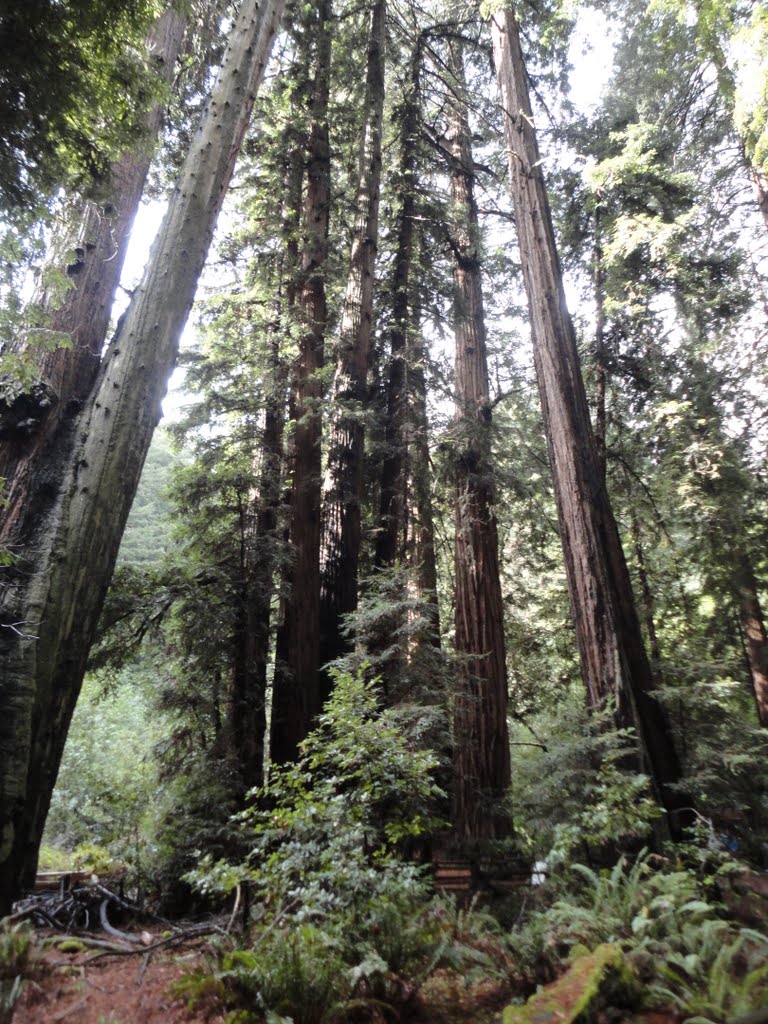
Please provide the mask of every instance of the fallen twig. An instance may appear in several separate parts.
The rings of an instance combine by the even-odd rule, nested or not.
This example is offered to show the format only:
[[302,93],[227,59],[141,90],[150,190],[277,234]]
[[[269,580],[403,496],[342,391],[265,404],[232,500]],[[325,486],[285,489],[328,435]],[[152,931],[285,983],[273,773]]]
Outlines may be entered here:
[[188,929],[180,930],[148,946],[143,947],[121,948],[116,946],[103,952],[97,953],[87,959],[86,963],[91,963],[103,957],[117,955],[150,954],[158,949],[217,932],[225,934],[219,923],[208,923],[204,925],[198,925]]

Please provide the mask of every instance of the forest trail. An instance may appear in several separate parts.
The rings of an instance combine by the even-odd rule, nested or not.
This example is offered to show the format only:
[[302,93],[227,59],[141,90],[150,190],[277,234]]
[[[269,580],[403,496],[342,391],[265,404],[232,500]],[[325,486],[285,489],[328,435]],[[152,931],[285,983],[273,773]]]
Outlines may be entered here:
[[41,957],[39,970],[27,983],[14,1013],[13,1024],[57,1024],[61,1022],[81,1024],[203,1024],[222,1024],[223,1015],[206,1011],[189,1011],[185,1000],[169,992],[169,987],[187,971],[200,963],[205,947],[205,939],[192,939],[182,947],[124,955],[103,955],[91,949],[68,953],[53,945]]

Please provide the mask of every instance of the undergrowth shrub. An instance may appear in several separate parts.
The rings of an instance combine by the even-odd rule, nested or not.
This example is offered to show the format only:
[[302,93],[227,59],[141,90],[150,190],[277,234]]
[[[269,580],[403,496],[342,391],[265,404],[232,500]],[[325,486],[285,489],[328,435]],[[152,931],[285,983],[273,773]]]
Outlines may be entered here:
[[24,924],[10,924],[0,921],[0,1024],[9,1024],[12,1019],[14,1007],[23,989],[25,977],[30,973],[33,965],[33,952],[32,931]]
[[623,857],[612,869],[600,872],[576,863],[560,882],[560,896],[547,908],[534,915],[510,936],[510,948],[527,961],[530,972],[554,976],[576,946],[592,949],[604,941],[620,944],[646,988],[649,1007],[665,1006],[682,1014],[685,1020],[719,1022],[761,1007],[768,999],[768,937],[755,930],[740,928],[722,917],[723,907],[711,899],[708,882],[694,871],[643,851],[633,862]]
[[216,969],[225,1002],[232,1007],[253,1005],[307,1024],[317,1024],[333,1005],[403,1001],[414,991],[400,976],[416,976],[441,946],[441,920],[430,910],[431,886],[424,868],[403,858],[404,845],[440,827],[433,808],[443,795],[432,778],[438,761],[432,753],[408,744],[390,711],[380,709],[376,682],[366,682],[362,671],[356,675],[337,673],[333,697],[295,764],[272,768],[269,784],[252,794],[254,805],[236,818],[248,854],[241,864],[203,856],[199,868],[187,877],[205,895],[224,895],[247,883],[260,910],[252,947],[223,955]]
[[479,980],[506,994],[510,967],[503,931],[490,914],[435,897],[425,868],[405,858],[409,846],[444,825],[434,813],[444,795],[434,781],[438,760],[403,731],[396,712],[379,708],[377,685],[359,674],[338,673],[334,694],[296,764],[273,769],[269,784],[253,794],[254,806],[237,819],[249,852],[242,864],[206,857],[190,878],[207,895],[228,893],[238,885],[248,884],[258,909],[247,948],[222,950],[206,972],[183,979],[180,989],[193,1001],[213,998],[228,1008],[240,1023],[289,1018],[296,1024],[321,1024],[329,1018],[374,1021],[397,1019],[423,997],[431,1007],[445,1003],[445,978],[458,979],[466,995]]
[[626,764],[635,754],[637,741],[633,730],[617,730],[610,727],[610,708],[601,716],[588,716],[582,703],[566,700],[555,718],[548,718],[539,726],[547,737],[546,744],[528,743],[524,728],[518,722],[513,733],[513,799],[519,843],[528,843],[532,859],[547,861],[550,866],[580,860],[590,864],[614,863],[620,852],[635,852],[647,844],[662,812],[652,795],[648,775],[629,771]]

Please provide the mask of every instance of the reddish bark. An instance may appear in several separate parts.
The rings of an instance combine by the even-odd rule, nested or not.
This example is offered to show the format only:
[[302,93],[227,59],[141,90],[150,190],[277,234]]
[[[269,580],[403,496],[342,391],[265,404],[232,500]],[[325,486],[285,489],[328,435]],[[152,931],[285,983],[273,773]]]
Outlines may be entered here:
[[572,614],[578,640],[582,671],[590,705],[599,710],[611,699],[616,703],[618,724],[635,724],[655,789],[669,812],[670,831],[679,836],[681,811],[690,801],[672,786],[681,778],[681,768],[662,707],[654,693],[654,680],[642,638],[626,562],[598,458],[571,319],[568,312],[536,136],[517,24],[511,11],[495,13],[491,22],[522,268],[528,300],[536,370],[549,451]]
[[379,515],[380,523],[375,552],[375,562],[378,567],[393,567],[402,555],[405,543],[408,409],[407,378],[407,339],[411,322],[411,281],[415,246],[416,183],[416,144],[418,136],[422,43],[420,38],[411,57],[410,75],[400,128],[400,151],[399,190],[401,203],[398,217],[393,286],[392,326],[389,333],[390,351],[385,438],[385,453],[382,467]]
[[[348,645],[342,633],[343,617],[356,609],[361,535],[361,508],[363,493],[364,424],[362,414],[367,395],[367,381],[373,326],[374,273],[378,238],[378,216],[381,170],[381,145],[384,99],[384,54],[386,38],[386,0],[376,0],[372,7],[363,120],[359,154],[355,222],[340,333],[328,449],[328,461],[323,490],[323,534],[321,552],[321,664],[332,661],[347,651]],[[328,678],[324,676],[321,688],[323,699],[329,694]]]
[[272,762],[283,763],[294,760],[316,714],[321,710],[318,673],[320,640],[320,529],[322,390],[319,374],[323,361],[326,320],[325,267],[328,244],[330,196],[330,160],[328,112],[330,84],[332,11],[330,0],[319,0],[306,197],[304,211],[304,246],[297,306],[304,330],[294,371],[293,429],[291,471],[292,480],[290,537],[294,558],[289,576],[283,621],[278,633],[270,744]]
[[737,554],[738,564],[734,579],[734,585],[738,597],[740,621],[743,637],[745,654],[755,701],[758,719],[762,727],[768,727],[768,637],[766,633],[765,621],[759,599],[757,583],[750,561],[746,556]]
[[490,442],[491,419],[479,243],[478,211],[474,195],[474,168],[467,109],[463,99],[465,88],[461,50],[452,44],[451,62],[459,97],[453,117],[451,196],[456,222],[452,227],[456,364],[456,426],[457,442],[455,560],[455,646],[458,659],[458,678],[454,704],[454,774],[452,820],[459,835],[475,838],[499,838],[510,831],[510,822],[499,806],[512,780],[507,719],[508,687],[496,521],[493,511],[494,492]]

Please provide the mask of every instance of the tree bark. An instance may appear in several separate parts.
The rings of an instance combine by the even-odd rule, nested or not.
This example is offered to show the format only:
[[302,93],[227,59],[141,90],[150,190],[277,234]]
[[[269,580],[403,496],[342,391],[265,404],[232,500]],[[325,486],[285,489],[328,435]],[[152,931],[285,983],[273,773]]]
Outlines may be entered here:
[[551,465],[572,615],[578,639],[582,671],[591,707],[598,709],[615,700],[618,724],[635,724],[654,786],[667,812],[671,834],[680,835],[682,809],[691,801],[672,787],[681,778],[681,768],[662,707],[655,696],[653,677],[641,633],[626,562],[599,463],[571,319],[568,312],[536,136],[517,24],[511,11],[494,13],[491,25],[523,274],[528,300],[536,370]]
[[408,350],[408,380],[410,400],[408,439],[409,452],[407,489],[409,498],[409,509],[407,519],[407,544],[408,556],[412,564],[417,597],[426,604],[429,627],[425,641],[435,647],[440,647],[440,622],[437,590],[438,576],[430,467],[429,428],[427,409],[427,386],[425,370],[427,350],[421,331],[420,311],[415,300],[412,304],[412,328],[410,332]]
[[[348,275],[340,331],[328,449],[328,460],[323,489],[323,534],[321,550],[321,665],[338,658],[349,649],[342,632],[343,617],[357,609],[358,573],[361,538],[361,508],[363,493],[364,424],[363,413],[367,395],[367,381],[373,325],[374,274],[377,248],[383,114],[385,89],[384,64],[386,37],[386,1],[375,0],[371,13],[363,120],[359,152],[356,210]],[[322,697],[329,695],[328,678],[323,676]]]
[[474,192],[474,168],[467,108],[464,98],[466,89],[460,45],[451,43],[449,58],[458,96],[452,116],[450,195],[455,218],[452,230],[456,364],[456,432],[458,449],[456,459],[455,592],[455,645],[458,662],[457,687],[454,699],[453,788],[452,822],[459,835],[470,838],[500,838],[511,831],[511,822],[500,806],[511,781],[510,753],[507,720],[508,688],[496,520],[493,512],[494,492],[490,439],[491,415],[482,288],[478,213]]
[[[42,508],[53,498],[44,467],[61,434],[77,415],[90,394],[96,377],[133,224],[151,162],[152,150],[163,121],[165,107],[158,103],[145,119],[146,145],[117,159],[111,168],[104,201],[83,200],[70,210],[52,247],[62,258],[73,250],[76,258],[66,269],[72,285],[57,307],[51,295],[42,290],[32,302],[48,319],[45,329],[68,338],[70,346],[41,352],[37,361],[37,380],[30,392],[19,396],[10,407],[0,408],[0,478],[4,479],[5,506],[0,524],[0,545],[11,543],[17,549],[34,530]],[[162,78],[170,86],[186,28],[186,20],[171,10],[162,17],[147,38],[147,48],[162,66]],[[29,349],[29,340],[21,338],[18,348]]]
[[306,197],[304,212],[304,241],[298,307],[303,329],[295,371],[295,379],[290,540],[294,551],[283,620],[278,633],[270,741],[271,760],[278,764],[294,761],[315,717],[321,709],[319,683],[320,627],[320,543],[322,388],[319,372],[322,368],[327,315],[325,277],[328,246],[330,196],[330,158],[328,112],[330,85],[332,6],[330,0],[319,0]]
[[734,578],[734,587],[737,593],[746,660],[753,690],[758,718],[761,726],[768,727],[768,638],[763,614],[758,595],[757,582],[749,559],[741,552],[736,553],[737,566]]
[[246,561],[246,578],[240,672],[236,677],[231,712],[235,752],[243,785],[243,795],[250,789],[262,784],[265,755],[267,673],[269,654],[272,603],[275,575],[279,561],[278,548],[284,542],[280,536],[280,510],[284,484],[285,368],[281,348],[283,339],[288,338],[295,313],[303,173],[303,152],[287,138],[288,149],[285,164],[285,197],[282,206],[282,231],[285,249],[279,272],[275,318],[270,345],[270,386],[267,397],[258,471],[259,481],[255,503],[255,534]]
[[606,473],[607,416],[606,403],[607,375],[607,357],[605,339],[605,317],[603,276],[603,257],[600,214],[598,206],[594,214],[594,236],[593,282],[595,302],[595,439],[600,470],[605,479]]
[[410,324],[411,279],[415,245],[414,221],[416,210],[416,146],[418,138],[422,42],[419,38],[411,57],[410,76],[400,128],[400,163],[398,187],[400,199],[393,281],[392,326],[389,333],[390,352],[385,435],[385,451],[381,474],[379,529],[375,549],[375,563],[378,568],[393,567],[402,555],[405,542],[408,406],[407,383],[407,340]]
[[142,281],[105,354],[90,395],[72,425],[73,453],[66,461],[47,465],[46,472],[54,495],[9,575],[0,600],[0,642],[5,668],[0,708],[0,914],[5,913],[36,862],[37,850],[66,735],[123,530],[177,354],[179,335],[188,316],[219,212],[284,7],[284,0],[246,0],[238,14],[207,109],[183,166]]

